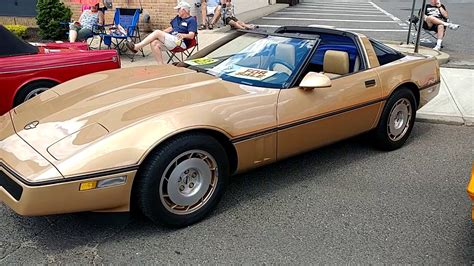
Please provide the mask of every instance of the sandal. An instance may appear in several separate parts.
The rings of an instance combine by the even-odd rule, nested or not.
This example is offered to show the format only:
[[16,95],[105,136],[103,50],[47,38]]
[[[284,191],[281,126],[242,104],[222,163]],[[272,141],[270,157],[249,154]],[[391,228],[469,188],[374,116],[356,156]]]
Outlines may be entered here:
[[201,24],[199,28],[201,30],[205,30],[206,29],[206,25],[205,24]]
[[125,42],[126,46],[131,52],[135,53],[139,52],[135,49],[135,44],[133,42],[127,41]]
[[209,24],[208,26],[209,30],[213,30],[213,26],[215,26],[213,24]]

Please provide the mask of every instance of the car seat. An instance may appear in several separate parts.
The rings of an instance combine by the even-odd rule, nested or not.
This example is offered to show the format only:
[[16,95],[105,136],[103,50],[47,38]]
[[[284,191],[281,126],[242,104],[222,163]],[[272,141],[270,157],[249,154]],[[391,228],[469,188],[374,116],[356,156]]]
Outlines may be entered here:
[[324,56],[323,65],[323,73],[331,79],[337,78],[338,77],[349,73],[349,56],[347,52],[341,51],[331,50],[327,50]]
[[275,48],[275,53],[273,62],[271,62],[270,66],[270,70],[275,71],[284,72],[288,74],[289,75],[291,75],[295,67],[296,59],[296,53],[295,48],[293,45],[285,43],[279,43]]

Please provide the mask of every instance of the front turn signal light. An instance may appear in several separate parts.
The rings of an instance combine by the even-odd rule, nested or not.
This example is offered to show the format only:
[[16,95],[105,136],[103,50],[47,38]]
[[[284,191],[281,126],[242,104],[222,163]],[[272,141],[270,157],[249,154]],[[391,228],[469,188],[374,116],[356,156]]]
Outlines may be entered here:
[[87,181],[89,182],[84,182],[80,184],[80,186],[79,190],[82,191],[94,189],[97,187],[97,181]]

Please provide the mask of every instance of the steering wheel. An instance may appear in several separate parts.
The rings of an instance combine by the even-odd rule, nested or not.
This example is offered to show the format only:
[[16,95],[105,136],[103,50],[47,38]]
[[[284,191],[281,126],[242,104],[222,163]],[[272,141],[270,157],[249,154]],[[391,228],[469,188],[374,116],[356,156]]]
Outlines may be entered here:
[[274,60],[276,61],[271,62],[269,68],[269,70],[273,71],[275,66],[278,65],[282,65],[287,68],[290,72],[289,74],[291,74],[293,72],[294,68],[295,67],[291,65],[287,62],[279,60]]

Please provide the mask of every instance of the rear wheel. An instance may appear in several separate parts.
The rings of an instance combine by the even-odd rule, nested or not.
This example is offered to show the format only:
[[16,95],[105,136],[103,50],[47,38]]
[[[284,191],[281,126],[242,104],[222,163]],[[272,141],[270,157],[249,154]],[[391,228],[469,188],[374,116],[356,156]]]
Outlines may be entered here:
[[154,222],[174,227],[180,227],[189,225],[202,219],[215,207],[222,196],[228,179],[229,165],[225,150],[217,140],[205,134],[188,134],[176,138],[166,143],[150,154],[141,167],[138,173],[134,189],[134,196],[141,211]]
[[409,89],[401,88],[393,93],[388,100],[385,106],[378,125],[374,132],[375,138],[375,145],[379,148],[385,150],[394,150],[400,148],[407,140],[412,130],[415,119],[417,106],[415,98],[413,94]]
[[43,80],[44,81],[36,81],[28,84],[21,88],[20,90],[15,97],[14,102],[14,106],[17,106],[26,101],[38,95],[52,87],[56,85],[56,83],[55,82]]

